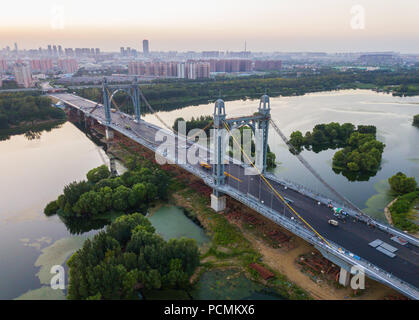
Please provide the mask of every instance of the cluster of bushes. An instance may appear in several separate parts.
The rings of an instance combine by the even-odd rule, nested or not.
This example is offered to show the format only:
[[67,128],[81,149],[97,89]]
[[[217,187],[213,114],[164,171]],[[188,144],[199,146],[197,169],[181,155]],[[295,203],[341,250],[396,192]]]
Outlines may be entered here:
[[23,122],[30,122],[46,120],[60,120],[65,118],[65,114],[63,110],[51,106],[51,101],[49,98],[40,96],[35,94],[29,95],[25,93],[4,93],[0,95],[0,129],[6,129],[12,126],[16,126]]
[[419,128],[419,114],[418,114],[414,116],[413,119],[413,125]]
[[354,132],[359,132],[359,133],[376,135],[376,127],[372,125],[359,125],[356,130],[354,125],[350,123],[345,123],[341,125],[335,121],[327,124],[318,124],[313,128],[312,132],[308,131],[304,135],[299,131],[294,131],[290,137],[290,142],[299,153],[304,146],[308,150],[313,150],[315,153],[323,150],[339,148],[346,146],[349,139]]
[[353,132],[347,142],[347,146],[341,150],[336,152],[333,158],[333,165],[334,169],[345,171],[376,173],[380,166],[385,144],[375,139],[374,134]]
[[392,215],[392,219],[395,226],[403,230],[414,232],[419,230],[419,226],[414,223],[410,221],[409,212],[413,204],[419,197],[419,190],[417,190],[417,183],[414,177],[407,177],[403,172],[399,172],[394,175],[388,179],[392,192],[397,195],[400,195],[398,199],[394,202],[390,208],[389,208]]
[[349,123],[340,124],[335,122],[325,124],[319,124],[314,127],[312,132],[308,131],[304,135],[299,131],[294,131],[290,137],[290,142],[294,148],[293,152],[301,152],[303,148],[317,152],[331,148],[344,148],[336,152],[333,158],[333,170],[338,173],[343,172],[343,174],[352,180],[364,179],[377,172],[381,163],[382,154],[385,146],[386,145],[376,139],[376,127],[372,125],[359,125],[356,129],[353,124]]
[[414,232],[419,231],[419,226],[410,220],[409,214],[413,203],[419,198],[419,191],[415,191],[403,195],[398,198],[389,208],[392,215],[392,218],[394,225],[402,230],[405,230],[410,232]]
[[391,189],[394,193],[399,195],[409,193],[415,191],[416,187],[417,187],[417,183],[414,177],[407,177],[404,173],[400,172],[399,172],[394,175],[388,179]]
[[83,217],[90,218],[99,217],[107,213],[117,212],[120,213],[127,213],[139,210],[144,212],[147,208],[149,203],[158,198],[163,199],[167,199],[167,186],[170,179],[165,172],[145,161],[143,161],[132,170],[127,171],[122,175],[118,177],[112,177],[108,168],[104,165],[91,170],[87,174],[87,181],[73,182],[68,185],[64,188],[64,193],[58,197],[58,199],[49,203],[43,211],[48,216],[58,214],[63,217]]
[[68,292],[68,299],[86,299],[90,300],[107,299],[137,299],[137,290],[146,289],[164,289],[168,288],[185,289],[189,284],[189,279],[199,264],[199,251],[195,240],[185,239],[173,239],[167,242],[155,234],[155,230],[147,218],[143,217],[139,212],[119,217],[106,230],[102,231],[91,240],[86,240],[82,248],[73,255],[68,262],[70,276]]

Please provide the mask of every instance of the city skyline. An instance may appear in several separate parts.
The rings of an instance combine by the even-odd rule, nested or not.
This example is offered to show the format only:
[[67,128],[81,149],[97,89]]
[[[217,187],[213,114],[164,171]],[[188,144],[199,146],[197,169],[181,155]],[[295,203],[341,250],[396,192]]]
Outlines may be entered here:
[[[0,12],[0,47],[13,46],[16,41],[21,49],[44,47],[51,43],[59,43],[64,47],[98,47],[106,51],[119,51],[120,46],[128,46],[142,52],[142,39],[150,39],[150,51],[170,51],[206,50],[239,51],[244,50],[246,40],[248,51],[321,51],[325,52],[394,51],[405,53],[419,53],[419,21],[416,16],[419,11],[419,3],[414,0],[400,0],[396,7],[378,0],[341,0],[338,7],[333,0],[319,0],[315,2],[306,0],[294,1],[285,1],[266,0],[257,2],[248,0],[240,1],[235,0],[225,1],[215,0],[210,2],[181,0],[175,3],[159,0],[148,3],[137,3],[126,0],[120,0],[117,4],[95,1],[43,1],[42,3],[23,0],[17,0],[7,4],[6,9]],[[360,14],[365,16],[362,26],[353,28],[353,22]],[[359,12],[359,5],[363,11]]]

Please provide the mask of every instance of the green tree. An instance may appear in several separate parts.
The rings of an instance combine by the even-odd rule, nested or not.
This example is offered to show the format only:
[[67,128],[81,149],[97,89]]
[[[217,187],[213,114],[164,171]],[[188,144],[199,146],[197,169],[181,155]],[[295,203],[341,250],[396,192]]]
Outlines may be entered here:
[[417,185],[417,183],[414,177],[407,177],[404,173],[400,172],[399,172],[394,175],[388,179],[388,181],[393,192],[397,193],[398,194],[404,194],[412,192],[416,189]]
[[[414,116],[413,119],[413,125],[419,128],[419,114],[418,114]],[[1,124],[1,120],[0,122]]]
[[102,165],[89,171],[87,174],[87,178],[90,183],[96,183],[103,179],[105,179],[109,177],[110,176],[110,172],[107,166],[106,165]]

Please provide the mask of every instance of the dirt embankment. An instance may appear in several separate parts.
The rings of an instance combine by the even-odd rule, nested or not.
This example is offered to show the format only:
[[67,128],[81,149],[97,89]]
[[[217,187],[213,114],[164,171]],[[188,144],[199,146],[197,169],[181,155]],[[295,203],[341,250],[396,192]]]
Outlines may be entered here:
[[389,203],[384,209],[384,213],[387,220],[389,224],[393,226],[393,222],[392,217],[390,210],[390,208],[393,204],[395,202],[398,200],[398,197],[397,197]]

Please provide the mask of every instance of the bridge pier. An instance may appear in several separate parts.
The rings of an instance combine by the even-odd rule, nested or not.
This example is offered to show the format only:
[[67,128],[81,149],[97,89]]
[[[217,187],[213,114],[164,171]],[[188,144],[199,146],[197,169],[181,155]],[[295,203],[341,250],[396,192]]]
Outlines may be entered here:
[[339,284],[340,284],[346,287],[347,286],[348,286],[350,281],[350,277],[351,273],[342,267],[341,267],[340,271],[339,280]]
[[111,128],[107,127],[106,128],[106,140],[111,141],[109,140],[113,140],[114,136],[114,132]]
[[212,193],[211,196],[211,208],[215,211],[217,212],[224,211],[226,207],[226,196],[222,194],[218,193]]

